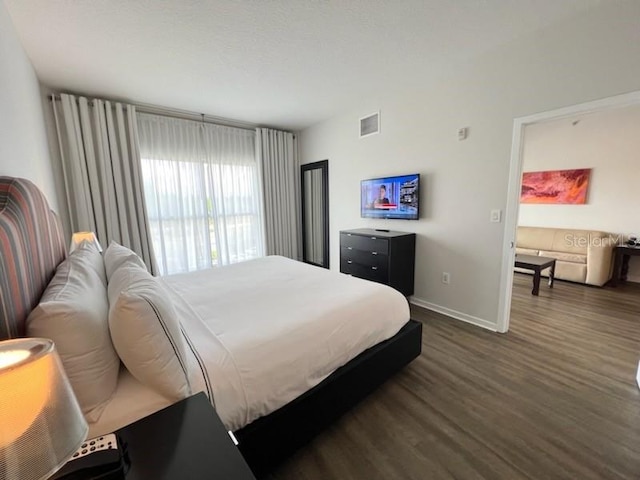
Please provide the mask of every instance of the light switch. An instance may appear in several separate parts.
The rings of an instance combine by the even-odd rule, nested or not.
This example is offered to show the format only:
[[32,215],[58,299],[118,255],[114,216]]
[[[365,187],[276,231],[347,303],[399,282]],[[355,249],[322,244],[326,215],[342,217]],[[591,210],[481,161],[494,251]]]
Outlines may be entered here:
[[492,209],[494,210],[491,210],[490,218],[490,222],[493,223],[500,223],[501,221],[501,210],[497,209]]

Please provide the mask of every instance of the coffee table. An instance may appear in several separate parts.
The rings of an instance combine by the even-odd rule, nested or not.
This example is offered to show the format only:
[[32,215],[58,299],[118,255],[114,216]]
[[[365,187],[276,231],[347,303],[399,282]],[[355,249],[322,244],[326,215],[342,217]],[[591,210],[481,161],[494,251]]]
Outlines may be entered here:
[[521,268],[534,271],[532,295],[538,296],[541,276],[541,271],[550,268],[549,280],[548,284],[549,288],[553,288],[553,284],[555,271],[556,259],[547,257],[528,255],[516,254],[515,259],[515,266]]

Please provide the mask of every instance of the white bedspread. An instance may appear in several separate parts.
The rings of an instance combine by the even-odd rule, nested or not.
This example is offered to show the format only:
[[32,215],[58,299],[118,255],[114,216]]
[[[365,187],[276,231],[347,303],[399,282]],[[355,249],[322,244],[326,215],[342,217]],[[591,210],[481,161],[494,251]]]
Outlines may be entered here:
[[164,281],[173,293],[186,336],[194,351],[191,374],[194,393],[203,390],[212,392],[216,410],[227,428],[235,430],[279,408],[319,383],[334,371],[368,348],[396,334],[409,318],[408,302],[400,293],[386,286],[340,274],[281,257],[271,256],[222,268],[165,277]]

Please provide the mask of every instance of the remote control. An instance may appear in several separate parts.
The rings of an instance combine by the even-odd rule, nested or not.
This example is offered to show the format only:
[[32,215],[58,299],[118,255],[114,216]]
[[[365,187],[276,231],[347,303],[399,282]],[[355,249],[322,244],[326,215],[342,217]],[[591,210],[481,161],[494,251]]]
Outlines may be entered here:
[[113,480],[122,480],[124,476],[125,462],[115,434],[109,434],[97,437],[85,441],[64,466],[49,478],[49,480],[84,480],[88,479]]
[[74,460],[90,454],[96,451],[114,449],[112,450],[117,450],[117,442],[115,434],[109,434],[102,436],[93,438],[85,441],[77,451],[72,456],[69,460]]

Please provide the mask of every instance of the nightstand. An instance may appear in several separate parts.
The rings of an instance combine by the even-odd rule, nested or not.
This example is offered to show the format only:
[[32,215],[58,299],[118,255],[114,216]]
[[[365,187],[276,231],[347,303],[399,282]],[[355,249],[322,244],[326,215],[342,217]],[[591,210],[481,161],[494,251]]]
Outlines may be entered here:
[[631,256],[640,256],[640,247],[637,247],[625,245],[619,245],[615,247],[613,274],[609,285],[615,287],[621,281],[623,282],[627,280],[627,275],[629,268],[629,261]]
[[160,480],[164,479],[197,480],[213,479],[230,480],[255,480],[254,476],[204,393],[199,393],[153,414],[121,429],[116,432],[127,450],[131,465],[126,477],[127,480]]

